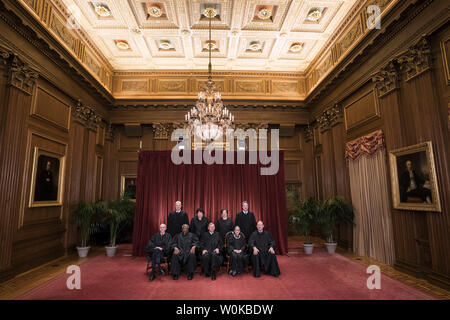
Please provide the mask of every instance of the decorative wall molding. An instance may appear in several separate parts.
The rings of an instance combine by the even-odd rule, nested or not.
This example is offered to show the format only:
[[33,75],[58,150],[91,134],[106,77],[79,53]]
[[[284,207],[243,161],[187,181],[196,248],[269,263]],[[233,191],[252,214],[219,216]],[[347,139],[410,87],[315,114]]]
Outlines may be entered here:
[[78,101],[78,104],[74,107],[72,109],[72,116],[73,114],[75,120],[86,127],[91,130],[96,131],[99,125],[102,121],[102,117],[98,115],[96,111],[92,107],[86,106],[83,105],[81,101]]
[[324,132],[330,129],[338,124],[343,122],[343,113],[342,106],[339,104],[335,104],[335,105],[325,110],[317,119],[317,123],[319,124],[319,128],[321,132]]
[[7,67],[8,79],[8,84],[17,88],[29,95],[31,95],[37,79],[39,78],[39,72],[29,65],[29,64],[22,60],[20,56],[9,50],[3,47],[0,47],[0,63]]
[[115,135],[115,128],[111,123],[106,127],[105,134],[105,140],[112,142],[114,141]]
[[422,37],[417,44],[411,47],[403,54],[396,58],[400,68],[406,75],[406,81],[409,81],[419,75],[431,69],[432,64],[431,47],[428,39],[426,37]]
[[34,87],[39,76],[38,72],[20,59],[17,55],[14,55],[9,68],[9,76],[8,83],[13,86],[21,90],[29,95],[31,95]]
[[153,126],[154,138],[156,140],[165,140],[169,139],[172,129],[173,131],[174,125],[171,123],[153,123],[152,126]]
[[393,60],[384,67],[372,77],[372,81],[375,82],[375,86],[379,97],[380,98],[386,95],[399,88],[399,78],[398,71]]
[[305,141],[308,142],[313,140],[313,130],[309,124],[308,126],[304,127],[303,134],[304,132]]

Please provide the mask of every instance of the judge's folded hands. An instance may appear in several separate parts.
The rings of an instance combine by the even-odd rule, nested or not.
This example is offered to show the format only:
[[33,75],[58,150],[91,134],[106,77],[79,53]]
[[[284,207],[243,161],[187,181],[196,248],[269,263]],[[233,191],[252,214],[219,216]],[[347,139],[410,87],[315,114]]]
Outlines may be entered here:
[[269,249],[269,253],[274,254],[275,254],[275,252],[273,248],[271,246]]
[[194,246],[190,249],[190,253],[192,254],[196,253],[195,252],[196,247]]
[[179,254],[180,251],[179,250],[176,246],[174,249],[174,254]]
[[253,254],[256,255],[260,252],[259,251],[255,246],[253,249]]

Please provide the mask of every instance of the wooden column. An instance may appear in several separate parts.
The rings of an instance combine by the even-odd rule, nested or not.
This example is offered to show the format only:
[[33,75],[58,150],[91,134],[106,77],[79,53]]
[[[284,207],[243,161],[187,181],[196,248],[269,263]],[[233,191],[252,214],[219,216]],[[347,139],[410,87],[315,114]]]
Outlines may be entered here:
[[27,121],[32,99],[31,95],[35,86],[38,73],[16,55],[5,50],[0,49],[0,63],[6,65],[7,75],[5,98],[3,107],[4,111],[2,118],[1,129],[0,172],[1,172],[0,179],[0,207],[2,211],[0,218],[0,278],[7,277],[8,271],[11,267],[12,257],[13,238],[18,226],[19,211],[21,196],[18,186],[22,180],[23,173],[25,146],[22,142],[25,140]]

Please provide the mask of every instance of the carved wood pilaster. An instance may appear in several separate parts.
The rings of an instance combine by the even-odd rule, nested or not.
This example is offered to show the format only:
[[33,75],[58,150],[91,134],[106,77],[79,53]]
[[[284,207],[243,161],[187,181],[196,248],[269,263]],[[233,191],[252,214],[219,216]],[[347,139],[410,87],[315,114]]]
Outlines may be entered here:
[[380,98],[386,95],[399,88],[399,78],[397,69],[395,65],[394,61],[391,61],[377,73],[372,77],[372,81],[375,82],[375,87],[377,88],[377,92],[379,97]]
[[106,127],[105,134],[105,139],[108,141],[113,142],[115,137],[115,127],[112,126],[112,124],[110,124]]
[[170,138],[171,132],[173,128],[173,124],[171,123],[153,123],[153,127],[154,137],[155,140],[166,140]]
[[411,47],[403,54],[396,59],[399,64],[400,68],[406,75],[406,81],[410,80],[426,71],[430,70],[432,64],[431,47],[429,42],[427,38],[423,36],[417,44]]
[[72,109],[72,116],[73,114],[75,120],[84,126],[91,130],[96,131],[102,119],[96,112],[94,109],[88,106],[84,106],[80,100],[77,105],[73,108]]
[[308,124],[308,126],[304,128],[303,133],[304,133],[305,141],[308,142],[312,140],[313,138],[313,130]]

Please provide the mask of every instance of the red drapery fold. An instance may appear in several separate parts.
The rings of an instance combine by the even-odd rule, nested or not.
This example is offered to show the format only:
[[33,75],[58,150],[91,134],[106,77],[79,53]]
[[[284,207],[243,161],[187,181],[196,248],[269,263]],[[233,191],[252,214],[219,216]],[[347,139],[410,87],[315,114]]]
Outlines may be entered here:
[[349,142],[346,145],[346,156],[347,160],[353,160],[351,161],[357,160],[360,156],[364,155],[369,156],[375,155],[378,151],[383,149],[385,145],[384,140],[384,136],[382,130],[378,130],[376,131]]
[[279,159],[279,172],[275,175],[262,176],[260,172],[261,164],[248,164],[249,152],[246,153],[246,164],[218,164],[188,164],[174,165],[171,160],[171,150],[167,151],[143,151],[139,153],[139,161],[136,200],[136,212],[134,221],[133,242],[133,255],[138,256],[144,255],[144,249],[152,234],[157,232],[161,223],[166,223],[168,212],[173,211],[175,202],[179,199],[183,204],[183,209],[188,213],[190,220],[194,215],[195,209],[201,207],[205,209],[205,215],[210,221],[215,222],[220,218],[219,211],[223,208],[228,209],[231,217],[235,222],[235,216],[241,209],[241,201],[248,200],[250,210],[255,214],[255,218],[264,222],[266,230],[272,233],[277,244],[277,252],[283,254],[287,253],[287,220],[284,173],[284,153],[280,150]]

